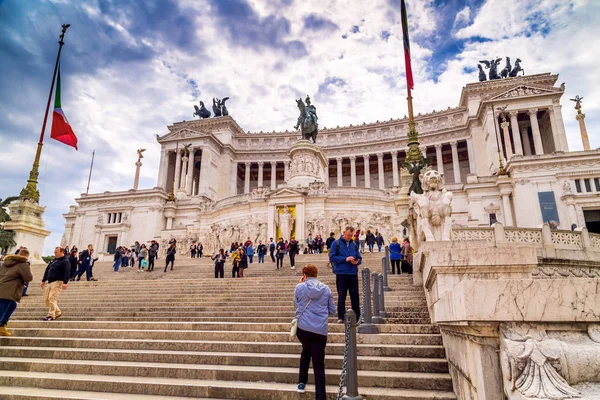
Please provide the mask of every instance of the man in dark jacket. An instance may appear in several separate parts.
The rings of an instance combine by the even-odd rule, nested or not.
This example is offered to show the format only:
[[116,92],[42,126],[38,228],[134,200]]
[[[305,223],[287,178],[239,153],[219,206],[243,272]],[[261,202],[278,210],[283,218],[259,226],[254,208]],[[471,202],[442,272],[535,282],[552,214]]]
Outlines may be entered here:
[[97,279],[94,279],[91,272],[92,256],[93,245],[89,244],[86,250],[82,251],[80,255],[79,254],[79,259],[78,263],[79,267],[76,273],[77,277],[76,279],[78,282],[85,271],[87,281],[94,280],[94,281]]
[[276,249],[276,245],[272,238],[270,238],[269,249],[269,251],[272,262],[275,262],[275,258],[274,253]]
[[335,236],[334,232],[331,232],[329,237],[326,241],[325,243],[328,250],[329,251],[333,242],[335,241]]
[[150,246],[148,250],[148,272],[150,272],[154,270],[154,263],[155,259],[157,256],[158,248],[158,244],[156,241],[152,240]]
[[360,310],[358,280],[358,266],[362,261],[362,257],[359,250],[359,246],[352,240],[355,229],[351,226],[347,226],[339,239],[334,241],[331,246],[329,256],[330,261],[333,267],[333,271],[336,275],[336,284],[338,295],[338,323],[344,322],[346,296],[349,291],[352,309],[355,313],[358,321],[360,318]]
[[29,256],[29,251],[25,248],[21,248],[16,255],[10,255],[6,256],[3,263],[0,263],[0,336],[11,336],[11,333],[7,331],[6,326],[10,318],[22,296],[24,289],[24,284],[31,281],[33,278],[28,260]]
[[44,298],[46,305],[48,308],[48,315],[43,319],[46,321],[50,321],[59,318],[62,314],[57,303],[60,292],[67,289],[68,284],[70,277],[70,264],[66,257],[65,249],[58,246],[54,249],[55,258],[48,265],[44,273],[40,287],[45,290],[44,294]]

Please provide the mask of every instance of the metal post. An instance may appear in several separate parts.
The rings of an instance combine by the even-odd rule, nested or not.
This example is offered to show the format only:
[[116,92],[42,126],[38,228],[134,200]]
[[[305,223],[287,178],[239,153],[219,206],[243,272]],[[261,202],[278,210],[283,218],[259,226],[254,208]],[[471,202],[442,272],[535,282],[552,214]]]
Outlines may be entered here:
[[[379,274],[379,280],[378,278],[379,288],[379,314],[382,319],[384,319],[388,317],[388,316],[385,310],[385,299],[384,301],[385,293],[383,279],[383,278],[382,274]],[[383,320],[382,323],[384,322]]]
[[[388,276],[389,268],[390,264],[389,257],[383,257],[382,260],[382,268],[383,274],[382,272],[383,277],[382,278],[384,291],[391,291],[391,290],[388,285]],[[386,252],[388,251],[388,247],[386,245]]]
[[347,309],[345,316],[345,325],[350,325],[348,359],[347,365],[346,388],[346,394],[341,398],[344,400],[363,400],[363,397],[358,394],[358,377],[357,372],[358,368],[357,355],[357,325],[356,316],[353,310]]
[[362,279],[363,297],[362,301],[363,307],[362,313],[363,311],[363,323],[358,327],[358,332],[362,334],[374,334],[379,333],[378,328],[372,323],[371,302],[371,293],[370,272],[369,268],[364,268],[362,271]]
[[380,313],[380,300],[379,285],[380,275],[376,272],[372,272],[372,279],[373,285],[372,290],[373,312],[372,320],[374,324],[380,324],[383,322]]

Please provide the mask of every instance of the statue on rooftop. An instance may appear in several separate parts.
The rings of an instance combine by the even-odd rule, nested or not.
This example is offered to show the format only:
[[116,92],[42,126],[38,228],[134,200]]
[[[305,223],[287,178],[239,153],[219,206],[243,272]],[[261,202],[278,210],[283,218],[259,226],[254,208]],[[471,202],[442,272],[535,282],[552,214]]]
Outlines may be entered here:
[[504,69],[500,72],[501,77],[503,78],[507,78],[512,70],[511,62],[510,61],[510,57],[506,57],[506,65]]
[[296,100],[300,112],[295,129],[301,128],[302,135],[302,139],[307,140],[312,140],[313,143],[316,143],[316,138],[318,134],[318,118],[315,106],[311,104],[310,98],[307,94],[306,100],[306,104],[300,99]]
[[502,58],[496,58],[498,59],[493,59],[488,61],[484,60],[480,61],[480,63],[485,65],[486,69],[490,69],[489,76],[489,80],[492,80],[501,79],[500,75],[498,75],[497,69],[500,62],[501,62]]
[[575,108],[580,114],[581,112],[581,103],[583,99],[584,98],[578,95],[574,98],[569,100],[576,102]]
[[518,57],[515,61],[515,63],[514,67],[511,72],[510,71],[509,77],[516,77],[520,71],[521,73],[522,71],[522,75],[525,75],[524,70],[521,68],[520,63],[523,61],[519,58]]
[[211,112],[207,109],[202,101],[199,102],[200,106],[201,107],[199,107],[195,105],[194,104],[195,112],[192,116],[197,116],[200,118],[208,118],[211,116]]
[[225,105],[225,103],[229,98],[230,97],[226,97],[221,100],[217,98],[213,98],[213,109],[214,115],[215,117],[224,116],[228,116],[229,114],[227,109]]

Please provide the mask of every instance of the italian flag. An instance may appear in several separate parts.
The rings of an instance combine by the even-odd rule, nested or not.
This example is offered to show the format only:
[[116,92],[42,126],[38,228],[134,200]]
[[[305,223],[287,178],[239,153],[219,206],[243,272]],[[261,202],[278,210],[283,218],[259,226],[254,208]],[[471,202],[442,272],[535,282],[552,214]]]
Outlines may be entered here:
[[409,96],[410,94],[410,90],[414,89],[414,83],[412,71],[410,49],[409,35],[407,14],[405,0],[401,0],[401,17],[403,34],[403,38],[405,59],[407,86],[409,90]]
[[51,133],[50,137],[69,146],[74,147],[77,151],[77,144],[78,140],[71,127],[61,107],[61,91],[60,68],[59,66],[57,80],[55,98],[55,102],[53,114]]

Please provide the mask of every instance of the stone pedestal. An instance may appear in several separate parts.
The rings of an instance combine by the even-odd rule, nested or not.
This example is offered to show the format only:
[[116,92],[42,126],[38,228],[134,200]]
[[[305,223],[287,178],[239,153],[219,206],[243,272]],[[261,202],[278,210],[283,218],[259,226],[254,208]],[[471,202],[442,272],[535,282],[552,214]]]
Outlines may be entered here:
[[[15,233],[14,239],[17,245],[27,247],[30,253],[32,264],[45,264],[42,258],[45,238],[50,235],[51,232],[45,229],[45,225],[42,218],[45,208],[36,203],[19,200],[8,205],[11,221],[4,223],[4,229],[14,231]],[[14,253],[14,248],[8,250]]]
[[326,183],[326,177],[327,159],[319,147],[307,140],[300,140],[289,150],[290,162],[288,177],[286,183],[290,187],[308,187],[310,183],[319,182]]

